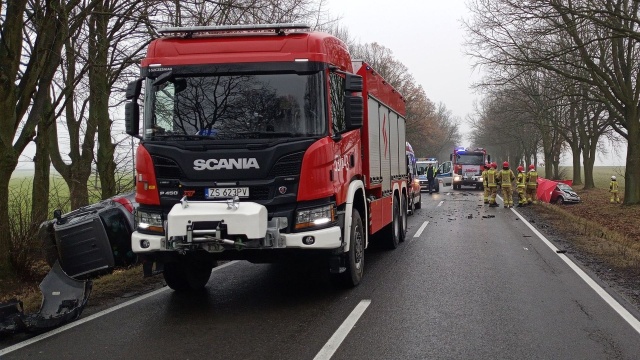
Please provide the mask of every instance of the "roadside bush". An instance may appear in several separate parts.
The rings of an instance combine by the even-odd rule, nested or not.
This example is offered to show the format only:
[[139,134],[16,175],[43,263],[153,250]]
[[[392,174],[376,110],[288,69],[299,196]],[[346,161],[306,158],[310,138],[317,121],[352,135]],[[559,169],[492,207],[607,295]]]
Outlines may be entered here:
[[19,185],[11,188],[9,198],[9,223],[11,234],[10,260],[13,269],[18,277],[25,280],[34,280],[42,276],[42,258],[41,245],[37,238],[38,224],[32,223],[31,210],[31,201],[30,197],[31,189],[31,181],[22,181]]

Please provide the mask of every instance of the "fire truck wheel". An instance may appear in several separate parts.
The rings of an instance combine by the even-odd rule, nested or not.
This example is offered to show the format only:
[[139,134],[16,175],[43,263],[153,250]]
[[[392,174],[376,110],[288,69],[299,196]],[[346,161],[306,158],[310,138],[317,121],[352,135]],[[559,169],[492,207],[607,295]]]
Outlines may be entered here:
[[213,262],[206,260],[198,260],[192,259],[192,261],[182,261],[165,263],[163,272],[164,278],[168,286],[175,291],[181,292],[202,290],[208,282],[213,266]]
[[346,256],[346,271],[338,274],[332,274],[332,280],[337,280],[342,285],[349,287],[355,287],[360,283],[363,276],[364,265],[365,235],[362,220],[358,210],[354,208],[352,211],[352,222],[350,238],[350,249]]
[[401,212],[400,210],[401,222],[400,220],[401,225],[399,241],[404,243],[406,236],[406,234],[408,226],[407,203],[407,197],[403,195],[402,197],[401,195]]
[[400,241],[401,226],[400,211],[400,206],[398,197],[394,195],[393,202],[393,209],[392,222],[385,227],[381,235],[382,235],[387,248],[391,250],[396,249]]

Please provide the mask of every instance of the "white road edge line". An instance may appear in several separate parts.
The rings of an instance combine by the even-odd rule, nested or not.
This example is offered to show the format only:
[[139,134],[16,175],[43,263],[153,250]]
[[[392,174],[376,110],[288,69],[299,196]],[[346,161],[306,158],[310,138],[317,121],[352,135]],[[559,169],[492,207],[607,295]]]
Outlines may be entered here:
[[329,360],[341,344],[367,308],[370,304],[372,300],[366,299],[360,301],[360,302],[349,315],[332,336],[314,358],[314,360]]
[[429,221],[425,221],[414,235],[413,238],[418,238],[429,223]]
[[437,206],[438,207],[440,207],[444,202],[444,200],[442,200],[442,202],[441,200]]
[[[170,288],[166,286],[165,287],[143,295],[110,308],[104,310],[87,317],[78,320],[50,331],[21,342],[0,350],[0,356],[4,355],[42,340],[65,331],[105,315],[143,300],[161,293],[168,290]],[[212,272],[214,272],[238,262],[239,261],[231,261],[213,269]]]
[[512,207],[511,210],[557,255],[572,269],[576,272],[579,277],[584,281],[615,311],[635,330],[640,334],[640,321],[636,318],[617,301],[590,277],[567,256],[561,253],[555,253],[558,249],[543,235],[536,229],[517,211]]

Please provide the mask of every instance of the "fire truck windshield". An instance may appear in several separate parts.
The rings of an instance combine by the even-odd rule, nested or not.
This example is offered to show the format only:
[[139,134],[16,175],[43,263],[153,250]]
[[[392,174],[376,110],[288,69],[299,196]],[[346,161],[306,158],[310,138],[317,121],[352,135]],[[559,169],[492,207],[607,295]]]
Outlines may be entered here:
[[255,74],[192,76],[176,76],[167,81],[157,81],[158,85],[154,84],[154,79],[148,79],[146,87],[144,121],[144,138],[150,140],[170,139],[187,141],[206,138],[224,140],[247,139],[271,139],[281,137],[310,137],[326,135],[328,131],[324,108],[325,104],[322,71],[311,74]]
[[457,155],[456,153],[456,164],[463,165],[483,165],[484,163],[484,154],[462,154],[458,153]]

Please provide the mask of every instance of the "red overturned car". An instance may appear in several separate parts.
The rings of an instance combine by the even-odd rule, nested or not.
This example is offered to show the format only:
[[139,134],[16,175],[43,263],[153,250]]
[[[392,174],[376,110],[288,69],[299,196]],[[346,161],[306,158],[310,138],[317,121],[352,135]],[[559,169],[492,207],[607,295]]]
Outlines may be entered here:
[[558,204],[572,204],[582,202],[580,197],[571,186],[572,184],[572,180],[562,180],[558,181],[541,178],[538,178],[537,182],[538,182],[537,196],[539,201]]

